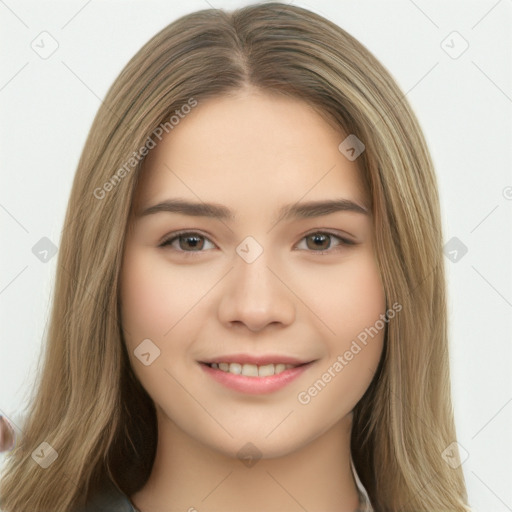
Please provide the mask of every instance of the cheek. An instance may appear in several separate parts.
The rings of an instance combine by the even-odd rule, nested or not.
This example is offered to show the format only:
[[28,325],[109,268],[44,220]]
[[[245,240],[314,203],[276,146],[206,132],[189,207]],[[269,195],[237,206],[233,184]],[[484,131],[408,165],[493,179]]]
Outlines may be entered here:
[[385,294],[377,264],[370,249],[355,253],[335,270],[330,266],[318,267],[305,284],[304,293],[309,289],[317,289],[316,293],[310,295],[312,308],[327,329],[326,334],[335,344],[343,346],[344,341],[357,335],[366,328],[372,326],[386,310]]
[[[346,356],[346,360],[350,359],[350,364],[354,367],[350,370],[354,379],[360,379],[363,387],[369,385],[378,364],[382,352],[386,323],[381,321],[381,317],[386,311],[386,304],[385,293],[378,267],[373,255],[369,250],[360,261],[347,281],[350,294],[344,297],[344,308],[346,312],[342,317],[345,321],[348,338],[344,338],[340,348]],[[337,324],[340,331],[345,326]]]
[[342,318],[345,324],[349,328],[351,336],[355,336],[365,329],[375,324],[375,323],[385,311],[386,307],[385,294],[377,264],[371,252],[367,251],[348,268],[344,281],[344,290],[340,301],[342,305],[342,309],[345,313],[337,318]]
[[379,362],[383,348],[386,323],[380,319],[386,311],[385,293],[377,264],[371,251],[366,251],[355,254],[341,266],[335,276],[331,273],[325,273],[324,277],[316,273],[317,283],[323,283],[323,293],[318,295],[313,309],[321,312],[321,320],[330,330],[326,334],[327,357],[325,365],[318,370],[330,374],[320,373],[314,377],[321,380],[318,387],[323,390],[322,385],[328,381],[327,392],[322,392],[322,398],[316,399],[317,405],[322,404],[326,407],[336,402],[338,396],[344,396],[344,402],[354,406],[364,394],[372,379]]
[[[188,359],[184,356],[201,322],[189,322],[189,315],[193,315],[194,304],[198,302],[199,291],[191,281],[190,276],[180,268],[173,268],[162,259],[146,248],[135,247],[127,249],[121,273],[120,293],[122,321],[126,345],[132,368],[145,389],[156,403],[165,402],[165,397],[172,396],[176,407],[183,407],[187,398],[177,383],[169,374],[174,374],[173,363]],[[140,358],[145,352],[150,354],[147,364]],[[147,338],[153,343],[140,345]]]
[[187,313],[197,301],[198,289],[191,276],[179,268],[173,268],[160,257],[150,254],[147,249],[136,249],[128,250],[123,266],[121,277],[121,297],[123,324],[133,343],[137,343],[140,337],[164,341],[170,337],[174,326],[184,327],[179,322]]

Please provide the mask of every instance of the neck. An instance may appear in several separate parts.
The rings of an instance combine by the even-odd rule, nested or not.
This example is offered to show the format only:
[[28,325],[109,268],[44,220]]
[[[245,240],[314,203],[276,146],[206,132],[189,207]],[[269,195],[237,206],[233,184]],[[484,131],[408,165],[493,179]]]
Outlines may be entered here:
[[359,501],[357,487],[350,467],[350,450],[351,414],[330,429],[296,451],[277,458],[268,459],[264,458],[251,462],[229,457],[191,438],[158,410],[158,429],[159,435],[157,451],[151,474],[145,485],[130,498],[140,512],[157,512],[171,509],[176,510],[210,512],[215,510],[256,512],[265,511],[319,511],[354,512],[358,509]]

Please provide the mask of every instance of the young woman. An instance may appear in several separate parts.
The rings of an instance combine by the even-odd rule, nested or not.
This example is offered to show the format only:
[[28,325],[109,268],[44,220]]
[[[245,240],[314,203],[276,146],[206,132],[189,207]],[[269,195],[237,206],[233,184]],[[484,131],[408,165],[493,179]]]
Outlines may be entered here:
[[330,21],[299,7],[270,2],[229,12],[211,9],[190,14],[169,25],[146,44],[125,67],[99,109],[77,169],[64,226],[46,356],[31,411],[0,486],[0,505],[4,512],[94,510],[155,512],[192,511],[469,511],[461,464],[447,463],[446,450],[456,459],[457,449],[450,393],[445,292],[439,200],[433,166],[416,118],[389,73],[359,42]]

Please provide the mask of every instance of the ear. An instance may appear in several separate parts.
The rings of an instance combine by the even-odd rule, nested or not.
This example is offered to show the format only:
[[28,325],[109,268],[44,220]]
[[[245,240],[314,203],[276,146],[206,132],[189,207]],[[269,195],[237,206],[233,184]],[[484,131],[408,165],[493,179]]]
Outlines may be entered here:
[[0,415],[0,452],[4,452],[12,450],[14,448],[16,440],[16,435],[14,429],[6,417]]

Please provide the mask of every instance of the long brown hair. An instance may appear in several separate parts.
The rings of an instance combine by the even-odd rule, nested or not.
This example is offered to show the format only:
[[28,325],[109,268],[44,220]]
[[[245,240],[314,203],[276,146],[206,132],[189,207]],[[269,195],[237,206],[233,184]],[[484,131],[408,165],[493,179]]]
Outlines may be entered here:
[[[232,12],[210,9],[186,15],[161,30],[128,63],[110,89],[95,118],[76,171],[61,238],[52,311],[43,360],[21,440],[9,456],[6,472],[0,486],[1,505],[4,512],[65,512],[79,505],[108,478],[129,496],[142,487],[149,475],[155,455],[157,436],[154,404],[132,372],[124,344],[119,305],[119,276],[130,209],[142,167],[141,148],[147,147],[159,126],[172,130],[171,116],[186,105],[227,94],[250,85],[268,93],[286,95],[306,101],[344,134],[355,134],[366,146],[358,162],[372,202],[376,253],[388,304],[401,303],[402,311],[388,324],[380,366],[369,388],[355,408],[351,445],[355,467],[376,511],[469,511],[462,469],[446,464],[442,454],[456,439],[450,390],[445,286],[439,199],[432,162],[416,118],[391,75],[362,44],[333,23],[303,8],[277,3],[255,4]],[[35,449],[54,455],[48,444],[58,457],[45,469],[31,456]]]

